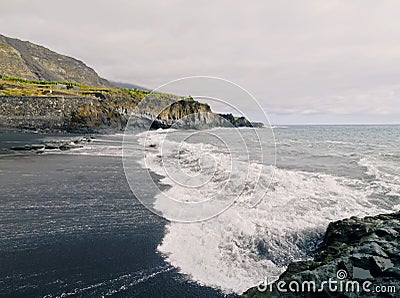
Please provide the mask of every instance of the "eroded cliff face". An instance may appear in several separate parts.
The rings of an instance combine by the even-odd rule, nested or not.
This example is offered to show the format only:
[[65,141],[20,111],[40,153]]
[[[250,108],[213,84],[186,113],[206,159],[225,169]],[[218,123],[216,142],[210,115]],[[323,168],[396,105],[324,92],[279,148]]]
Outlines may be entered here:
[[126,98],[113,100],[99,98],[91,96],[0,96],[0,127],[40,130],[57,130],[81,132],[95,132],[102,129],[122,129],[126,124],[129,110],[133,109],[135,102],[131,99],[125,102]]
[[60,97],[56,96],[52,97],[34,96],[2,96],[0,99],[0,127],[12,128],[52,130],[68,130],[71,123],[71,115],[79,106],[86,105],[93,105],[95,100],[93,98],[75,97]]
[[211,109],[209,105],[197,102],[195,101],[181,100],[171,104],[167,107],[159,114],[159,118],[166,120],[170,120],[175,121],[184,117],[191,114],[200,113],[212,113]]
[[170,127],[181,128],[206,128],[220,126],[228,127],[233,126],[251,126],[250,122],[243,117],[237,119],[231,115],[219,115],[212,112],[209,106],[189,98],[137,89],[111,87],[109,82],[102,78],[92,69],[79,60],[56,53],[44,47],[29,42],[0,35],[0,127],[48,130],[60,130],[84,132],[90,132],[105,129],[124,129],[131,115],[134,120],[129,124],[143,128],[166,128]]
[[181,128],[202,129],[214,127],[234,127],[235,123],[220,115],[213,113],[208,105],[194,101],[180,100],[168,105],[157,115],[153,114],[147,109],[135,109],[140,98],[116,92],[112,94],[107,94],[95,97],[92,93],[85,97],[81,96],[4,96],[0,97],[0,127],[42,130],[62,130],[74,132],[95,132],[106,129],[121,130],[125,127],[130,117],[132,117],[130,125],[140,128]]
[[161,113],[160,112],[152,126],[154,128],[166,128],[171,127],[175,128],[198,129],[205,129],[215,127],[234,127],[233,122],[232,122],[218,114],[213,113],[209,105],[191,100],[179,100],[166,107]]
[[120,130],[124,128],[130,118],[129,124],[142,129],[155,128],[185,128],[200,129],[214,127],[251,126],[250,122],[243,117],[234,117],[230,115],[219,115],[212,112],[210,106],[191,99],[168,94],[136,89],[108,87],[100,87],[54,82],[29,81],[0,75],[0,126],[4,127],[43,130],[61,130],[79,132],[94,132],[107,129]]

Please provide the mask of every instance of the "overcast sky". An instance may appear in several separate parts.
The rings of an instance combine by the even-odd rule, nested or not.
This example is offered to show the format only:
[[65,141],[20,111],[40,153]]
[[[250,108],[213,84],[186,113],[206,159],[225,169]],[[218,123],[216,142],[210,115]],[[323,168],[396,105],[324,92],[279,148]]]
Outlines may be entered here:
[[[0,26],[2,34],[34,42],[66,55],[76,57],[95,69],[100,75],[110,80],[128,82],[152,88],[181,77],[197,75],[206,75],[220,77],[237,83],[253,94],[274,123],[400,123],[400,1],[392,1],[316,1],[179,1],[175,0],[157,1],[132,1],[128,0],[98,1],[57,1],[53,0],[29,1],[12,0],[0,3]],[[254,113],[254,121],[259,117]]]

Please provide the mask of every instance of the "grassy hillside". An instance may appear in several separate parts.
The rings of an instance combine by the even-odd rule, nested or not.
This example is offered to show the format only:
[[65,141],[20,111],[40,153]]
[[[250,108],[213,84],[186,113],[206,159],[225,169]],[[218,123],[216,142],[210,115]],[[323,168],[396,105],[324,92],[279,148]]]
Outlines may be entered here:
[[[190,98],[179,97],[171,94],[159,93],[133,88],[126,88],[91,86],[69,82],[30,80],[13,77],[5,75],[0,75],[0,117],[2,117],[2,126],[11,127],[37,128],[47,128],[47,123],[57,123],[56,128],[63,127],[68,130],[94,128],[123,128],[132,111],[145,112],[149,114],[158,115],[160,119],[165,120],[178,119],[186,115],[199,112],[211,112],[210,107],[206,104],[199,103]],[[35,127],[35,123],[46,123],[41,124]],[[167,107],[164,111],[160,111],[163,107]],[[43,116],[47,121],[42,121]],[[52,119],[57,115],[58,119]]]
[[109,87],[91,86],[80,84],[73,82],[44,81],[34,80],[29,80],[0,74],[0,96],[92,96],[101,99],[110,99],[109,105],[112,105],[116,101],[123,103],[129,104],[130,106],[135,105],[150,92],[145,90],[125,88]]
[[109,82],[101,77],[91,68],[81,61],[74,58],[59,54],[44,47],[30,42],[4,36],[0,34],[0,72],[6,75],[19,77],[30,80],[57,81],[70,81],[96,86],[112,86]]

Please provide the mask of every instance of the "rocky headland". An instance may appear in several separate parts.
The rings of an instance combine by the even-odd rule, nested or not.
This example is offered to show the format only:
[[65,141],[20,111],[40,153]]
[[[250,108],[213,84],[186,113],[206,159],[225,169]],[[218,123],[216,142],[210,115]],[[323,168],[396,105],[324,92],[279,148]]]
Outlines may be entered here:
[[123,129],[132,115],[129,125],[151,128],[168,128],[172,126],[178,128],[194,128],[198,129],[221,126],[226,127],[263,126],[259,123],[252,123],[243,117],[235,117],[229,114],[221,115],[212,112],[209,105],[195,101],[190,97],[175,96],[171,94],[153,93],[148,90],[117,83],[113,84],[102,78],[92,69],[79,60],[56,53],[44,47],[29,42],[0,35],[0,127],[7,128],[30,129],[43,131],[96,132],[108,130],[114,131]]
[[[241,297],[253,298],[260,297],[397,297],[400,290],[400,211],[392,214],[385,214],[360,218],[354,217],[330,223],[320,248],[316,253],[313,260],[294,262],[290,264],[285,272],[281,275],[277,281],[270,285],[261,284],[260,286],[249,289]],[[335,291],[329,290],[329,284],[322,283],[332,279],[332,289],[335,285],[339,288]],[[292,288],[296,290],[296,285],[300,285],[300,291],[291,291],[288,286],[292,282]],[[309,288],[309,281],[315,282],[315,290]],[[340,292],[340,281],[344,288]],[[301,284],[305,285],[302,291]],[[280,290],[285,288],[287,292]],[[346,282],[348,287],[346,292]]]
[[90,133],[123,130],[131,117],[130,125],[139,128],[187,128],[198,129],[214,127],[230,127],[255,126],[260,127],[260,124],[253,124],[243,117],[236,118],[231,115],[221,115],[213,113],[209,105],[184,99],[179,99],[165,95],[160,95],[158,105],[168,107],[158,114],[153,114],[150,107],[136,109],[136,105],[144,95],[142,91],[134,92],[114,88],[101,92],[88,92],[84,95],[22,96],[0,96],[0,127],[45,131],[62,131],[84,133]]

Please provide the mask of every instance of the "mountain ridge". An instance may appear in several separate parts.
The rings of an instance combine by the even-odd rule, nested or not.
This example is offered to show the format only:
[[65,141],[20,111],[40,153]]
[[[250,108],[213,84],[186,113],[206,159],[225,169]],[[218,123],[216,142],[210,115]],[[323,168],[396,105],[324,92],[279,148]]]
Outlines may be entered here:
[[30,80],[51,81],[74,82],[80,84],[95,86],[113,86],[109,81],[99,76],[94,69],[88,66],[82,61],[75,58],[57,53],[43,46],[15,38],[8,37],[0,34],[0,73],[4,75],[12,76]]

